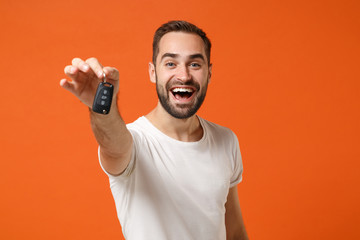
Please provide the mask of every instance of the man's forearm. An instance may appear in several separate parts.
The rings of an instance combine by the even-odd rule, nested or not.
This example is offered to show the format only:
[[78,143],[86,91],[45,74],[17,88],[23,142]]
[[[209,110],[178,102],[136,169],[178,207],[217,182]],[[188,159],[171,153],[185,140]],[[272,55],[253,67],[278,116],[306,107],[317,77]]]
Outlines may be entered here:
[[130,158],[131,149],[132,145],[132,137],[130,133],[127,128],[125,123],[121,117],[117,107],[116,100],[114,100],[115,104],[113,103],[109,114],[105,115],[96,113],[90,110],[90,116],[92,129],[96,139],[100,147],[100,150],[102,162],[106,170],[112,173],[116,174],[122,171],[126,166]]

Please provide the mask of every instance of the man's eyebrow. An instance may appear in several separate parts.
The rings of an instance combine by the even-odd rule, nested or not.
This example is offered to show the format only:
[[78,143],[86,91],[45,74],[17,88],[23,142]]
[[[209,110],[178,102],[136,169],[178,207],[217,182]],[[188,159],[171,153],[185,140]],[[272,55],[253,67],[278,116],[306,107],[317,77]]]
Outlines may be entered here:
[[[165,53],[161,56],[161,60],[160,61],[167,57],[173,58],[177,58],[181,55],[174,53]],[[190,59],[194,59],[199,58],[203,60],[204,62],[205,60],[205,59],[204,55],[200,53],[195,53],[197,54],[193,54],[189,56]]]
[[202,59],[204,62],[205,60],[205,59],[203,55],[204,54],[197,53],[199,54],[194,54],[190,55],[190,57],[188,58],[193,59],[199,58]]
[[179,55],[180,54],[170,53],[166,53],[162,55],[161,60],[162,60],[167,57],[173,58],[177,58]]

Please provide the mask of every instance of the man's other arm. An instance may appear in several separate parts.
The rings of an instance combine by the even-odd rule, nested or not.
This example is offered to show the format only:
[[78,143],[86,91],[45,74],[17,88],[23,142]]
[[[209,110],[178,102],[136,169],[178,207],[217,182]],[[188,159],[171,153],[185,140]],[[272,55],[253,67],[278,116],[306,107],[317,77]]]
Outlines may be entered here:
[[249,239],[244,225],[243,219],[239,202],[238,195],[237,186],[235,186],[231,188],[230,187],[229,192],[225,206],[226,210],[225,216],[225,220],[226,230],[227,240],[247,240]]

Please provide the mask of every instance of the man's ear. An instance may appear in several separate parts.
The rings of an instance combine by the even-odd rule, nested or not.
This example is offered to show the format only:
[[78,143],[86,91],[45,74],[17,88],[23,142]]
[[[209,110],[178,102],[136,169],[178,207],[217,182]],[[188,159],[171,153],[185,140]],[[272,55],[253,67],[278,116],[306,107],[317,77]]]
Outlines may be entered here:
[[155,67],[153,63],[149,62],[149,74],[150,80],[152,83],[156,83],[156,76]]
[[210,64],[209,67],[209,72],[208,83],[212,82],[211,81],[212,73],[212,64]]

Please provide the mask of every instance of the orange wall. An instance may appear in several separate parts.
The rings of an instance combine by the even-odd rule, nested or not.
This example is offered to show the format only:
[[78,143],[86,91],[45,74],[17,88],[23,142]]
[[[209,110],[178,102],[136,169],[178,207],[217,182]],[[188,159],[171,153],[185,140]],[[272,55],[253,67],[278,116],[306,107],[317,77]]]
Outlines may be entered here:
[[1,108],[0,239],[121,239],[122,237],[106,175],[100,169],[97,158],[97,145],[91,133],[87,109],[74,97],[59,86],[59,79],[64,78],[63,69],[75,57],[87,58],[95,55],[103,64],[117,67],[120,71],[121,85],[119,103],[126,122],[130,122],[151,110],[156,104],[155,90],[148,77],[147,64],[151,58],[151,44],[153,32],[163,22],[175,19],[185,19],[203,27],[213,42],[213,75],[206,101],[199,114],[210,120],[229,127],[235,131],[240,141],[244,164],[244,181],[239,186],[239,194],[244,217],[249,235],[253,240],[260,239],[360,239],[360,232],[356,229],[360,223],[359,201],[360,117],[360,70],[360,34],[359,1],[353,0],[281,1],[277,0],[239,1],[217,1],[213,0],[185,1],[119,1],[80,1],[0,0],[0,63],[2,84],[0,104]]

